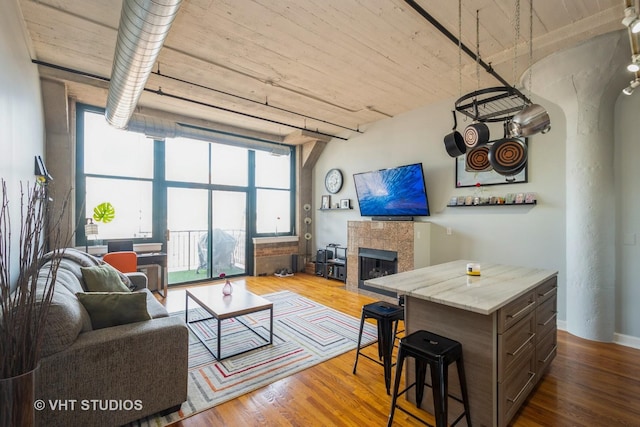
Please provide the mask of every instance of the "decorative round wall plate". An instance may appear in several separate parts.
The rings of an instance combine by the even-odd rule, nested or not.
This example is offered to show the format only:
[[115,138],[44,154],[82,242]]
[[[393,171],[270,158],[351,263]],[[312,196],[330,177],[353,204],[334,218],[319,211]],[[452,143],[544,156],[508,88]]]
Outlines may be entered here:
[[310,211],[311,207],[311,205],[307,203],[306,205],[305,203],[303,207],[304,211]]
[[328,192],[332,194],[339,192],[343,184],[343,179],[342,172],[338,169],[335,168],[328,171],[325,177],[325,187]]
[[312,220],[310,217],[306,217],[304,220],[304,223],[307,224],[311,224]]

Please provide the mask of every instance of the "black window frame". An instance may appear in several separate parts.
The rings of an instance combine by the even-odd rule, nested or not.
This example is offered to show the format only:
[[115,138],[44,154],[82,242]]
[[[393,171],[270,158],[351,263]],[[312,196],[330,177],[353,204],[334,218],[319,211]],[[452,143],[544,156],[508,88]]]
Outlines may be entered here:
[[[76,107],[76,147],[75,154],[76,162],[75,179],[76,187],[75,191],[76,219],[76,245],[87,245],[87,240],[84,231],[85,218],[84,214],[85,210],[86,178],[91,177],[130,180],[148,181],[152,182],[152,237],[131,238],[135,243],[156,242],[165,242],[164,234],[167,226],[167,187],[176,187],[177,182],[165,180],[165,145],[164,140],[154,138],[153,161],[153,175],[151,179],[146,178],[115,176],[96,174],[86,174],[84,170],[84,156],[85,152],[84,135],[84,113],[91,113],[104,115],[104,108],[78,103]],[[288,190],[273,188],[276,190],[289,191],[290,209],[290,220],[289,231],[285,233],[281,232],[257,233],[257,189],[272,189],[268,187],[256,187],[255,180],[255,149],[248,148],[248,182],[245,190],[247,194],[247,250],[251,251],[253,247],[252,237],[296,236],[296,173],[295,163],[296,151],[294,146],[279,144],[289,148],[290,182]],[[222,190],[229,189],[239,190],[244,187],[217,185],[210,184],[211,188]],[[187,188],[203,188],[201,183],[181,182],[179,186]],[[247,262],[253,258],[247,254]]]

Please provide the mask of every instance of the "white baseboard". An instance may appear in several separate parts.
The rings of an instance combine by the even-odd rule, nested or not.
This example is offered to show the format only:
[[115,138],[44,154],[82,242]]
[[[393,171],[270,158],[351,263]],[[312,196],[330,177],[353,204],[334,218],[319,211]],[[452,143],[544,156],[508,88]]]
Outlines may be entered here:
[[566,322],[565,320],[557,320],[557,329],[565,331],[567,331],[567,327]]
[[[633,348],[640,349],[640,338],[632,336],[616,333],[614,333],[613,341],[611,342],[621,345]],[[557,329],[560,330],[567,331],[567,326],[565,320],[557,320]]]
[[617,333],[614,333],[614,342],[621,345],[638,349],[640,349],[640,338],[638,337],[631,336]]

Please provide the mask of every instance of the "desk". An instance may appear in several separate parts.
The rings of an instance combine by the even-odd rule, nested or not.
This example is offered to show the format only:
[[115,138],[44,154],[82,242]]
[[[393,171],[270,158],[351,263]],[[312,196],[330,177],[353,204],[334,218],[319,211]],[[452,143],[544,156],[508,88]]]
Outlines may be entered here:
[[153,265],[160,265],[160,279],[158,287],[158,293],[165,299],[167,295],[168,285],[167,258],[168,258],[166,253],[159,252],[155,252],[147,253],[143,252],[141,253],[137,253],[138,258],[137,259],[138,266]]
[[[405,295],[405,330],[409,333],[422,329],[459,341],[463,347],[471,419],[474,426],[507,426],[545,372],[556,354],[557,271],[515,266],[482,263],[481,276],[467,276],[466,264],[473,261],[459,260],[368,280],[364,283],[371,286]],[[454,368],[449,374],[449,385],[455,395],[459,395],[457,375]],[[450,399],[449,423],[462,409]],[[414,378],[415,367],[409,362],[407,378]],[[425,398],[423,409],[433,413],[432,403]],[[415,401],[413,389],[408,395],[410,400]]]

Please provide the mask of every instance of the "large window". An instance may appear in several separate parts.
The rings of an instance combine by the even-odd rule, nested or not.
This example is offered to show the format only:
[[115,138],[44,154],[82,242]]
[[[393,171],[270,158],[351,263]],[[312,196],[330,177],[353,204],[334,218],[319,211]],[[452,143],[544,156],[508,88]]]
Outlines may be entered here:
[[[164,240],[169,209],[167,202],[170,188],[210,190],[210,214],[222,218],[218,212],[231,212],[246,223],[246,241],[255,236],[294,234],[294,164],[292,155],[275,156],[266,151],[180,137],[163,140],[153,140],[141,134],[115,129],[106,123],[103,110],[84,106],[78,106],[77,183],[78,223],[83,224],[86,218],[91,218],[94,207],[103,202],[110,202],[116,210],[115,219],[109,224],[99,224],[99,240],[122,238]],[[78,241],[82,245],[85,241],[83,227],[78,227]],[[204,224],[193,224],[193,229],[201,230]],[[241,211],[228,204],[240,203]],[[224,193],[234,197],[221,197]],[[208,226],[215,222],[215,217]]]
[[205,142],[179,138],[173,139],[167,139],[165,143],[165,176],[168,181],[176,181],[207,184],[209,181],[209,144]]
[[256,204],[256,230],[258,234],[290,234],[292,225],[291,216],[291,204],[292,191],[290,160],[289,156],[275,156],[265,152],[256,152],[255,160]]
[[99,224],[99,239],[134,238],[147,238],[152,236],[152,219],[154,214],[152,200],[153,163],[154,159],[153,141],[139,134],[116,129],[108,125],[103,115],[92,111],[87,111],[78,119],[82,137],[79,146],[78,162],[84,173],[84,178],[78,188],[77,200],[80,206],[81,218],[91,218],[95,207],[104,202],[110,202],[115,210],[115,219],[107,224]]

